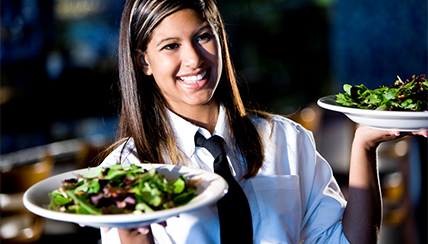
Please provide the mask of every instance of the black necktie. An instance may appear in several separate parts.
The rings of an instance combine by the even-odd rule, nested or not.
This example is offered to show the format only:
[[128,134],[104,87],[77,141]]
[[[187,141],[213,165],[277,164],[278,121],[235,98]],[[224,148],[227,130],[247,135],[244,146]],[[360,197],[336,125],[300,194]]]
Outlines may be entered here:
[[220,222],[220,235],[222,244],[234,244],[253,243],[253,234],[251,213],[248,201],[241,187],[232,176],[224,150],[223,139],[218,136],[213,136],[207,140],[204,136],[197,132],[195,136],[195,145],[197,146],[206,148],[214,157],[214,172],[222,176],[227,182],[229,186],[228,193],[221,199],[217,203]]

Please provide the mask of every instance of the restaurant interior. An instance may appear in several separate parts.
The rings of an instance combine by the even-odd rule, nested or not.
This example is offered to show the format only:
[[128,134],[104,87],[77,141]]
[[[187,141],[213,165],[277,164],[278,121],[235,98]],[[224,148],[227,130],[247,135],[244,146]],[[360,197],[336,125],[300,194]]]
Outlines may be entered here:
[[[0,167],[1,179],[0,204],[0,231],[1,243],[47,243],[60,241],[64,243],[100,243],[100,230],[71,223],[55,221],[37,216],[26,210],[22,203],[23,193],[32,185],[48,177],[64,172],[96,165],[96,155],[116,140],[119,104],[117,58],[118,34],[124,0],[1,0],[1,72],[0,95],[1,129]],[[427,74],[427,0],[359,0],[216,0],[225,21],[233,60],[238,72],[242,94],[250,107],[282,115],[294,120],[313,132],[318,150],[331,165],[336,178],[346,196],[350,151],[354,132],[358,125],[347,118],[344,114],[323,109],[316,104],[318,98],[341,92],[344,84],[363,84],[372,89],[385,85],[392,85],[398,74],[403,80],[413,75]],[[379,244],[427,244],[427,139],[418,137],[408,137],[381,144],[378,150],[379,168],[384,207],[383,227],[380,236]]]

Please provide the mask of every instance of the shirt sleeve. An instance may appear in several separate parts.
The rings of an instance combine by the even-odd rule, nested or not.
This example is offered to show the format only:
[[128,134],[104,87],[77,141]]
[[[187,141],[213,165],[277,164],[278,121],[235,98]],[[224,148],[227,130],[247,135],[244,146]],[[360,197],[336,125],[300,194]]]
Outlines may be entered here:
[[301,190],[303,216],[300,235],[300,243],[349,243],[343,232],[341,220],[346,206],[346,202],[334,177],[331,167],[321,155],[317,152],[314,139],[312,133],[302,128],[302,135],[298,141],[300,145],[297,149],[300,163],[298,167]]

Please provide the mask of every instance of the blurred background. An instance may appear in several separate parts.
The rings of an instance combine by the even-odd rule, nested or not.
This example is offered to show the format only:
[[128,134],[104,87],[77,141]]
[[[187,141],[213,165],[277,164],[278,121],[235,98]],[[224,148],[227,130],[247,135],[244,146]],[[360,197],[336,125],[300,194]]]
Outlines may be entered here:
[[[114,141],[118,118],[117,65],[117,51],[120,16],[125,0],[1,0],[1,72],[0,95],[1,129],[1,226],[0,233],[3,243],[44,243],[60,239],[65,243],[98,243],[100,230],[41,219],[25,212],[20,201],[23,191],[36,182],[51,175],[91,165],[96,154]],[[253,107],[290,117],[314,132],[319,152],[331,163],[335,175],[346,195],[347,174],[351,141],[356,125],[341,114],[320,109],[315,103],[320,97],[341,92],[343,84],[364,84],[373,90],[381,85],[392,85],[398,75],[404,80],[412,75],[427,74],[427,1],[420,0],[229,0],[218,0],[218,5],[226,24],[233,59],[238,72],[243,95]],[[427,243],[427,181],[427,139],[407,138],[381,145],[379,149],[379,162],[385,207],[384,227],[381,236],[381,243]]]

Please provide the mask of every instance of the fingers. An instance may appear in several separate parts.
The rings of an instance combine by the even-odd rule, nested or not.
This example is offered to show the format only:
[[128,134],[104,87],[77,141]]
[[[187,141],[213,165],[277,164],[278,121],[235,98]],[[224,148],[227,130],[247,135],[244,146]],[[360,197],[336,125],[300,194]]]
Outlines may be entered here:
[[145,235],[149,234],[150,230],[150,227],[148,226],[143,226],[145,227],[141,227],[137,228],[137,230],[140,234]]
[[[135,229],[139,232],[139,233],[143,235],[147,235],[150,231],[150,225],[146,226],[142,226]],[[108,227],[101,227],[101,230],[106,233],[110,231],[112,229]],[[168,226],[166,221],[163,221],[159,223],[158,224],[164,227]]]
[[404,132],[397,130],[382,130],[374,129],[364,125],[362,125],[357,128],[354,139],[354,143],[361,145],[370,150],[377,147],[380,143],[400,138],[407,136],[423,136],[428,139],[428,129],[423,129],[419,131],[411,132]]
[[[151,227],[149,226],[141,226],[143,227],[138,227],[137,230],[140,234],[145,235],[149,234],[150,230],[151,232]],[[162,221],[162,222],[156,224],[162,225],[161,226],[165,227],[167,226],[167,222],[166,221]]]
[[129,244],[140,243],[144,244],[148,243],[149,244],[154,243],[154,239],[151,230],[150,226],[146,226],[144,227],[140,227],[136,229],[118,229],[119,238],[120,238],[122,244]]
[[[137,228],[131,229],[124,229],[118,228],[118,233],[122,244],[126,244],[143,243],[141,244],[150,243],[148,244],[154,243],[154,238],[151,230],[151,226],[149,225],[147,226],[141,226]],[[108,232],[112,229],[111,228],[105,227],[101,227],[102,231],[107,232]],[[166,221],[165,221],[158,223],[158,224],[164,227],[168,226],[167,225]]]
[[421,131],[407,132],[398,132],[398,137],[402,137],[410,135],[415,136],[422,136],[426,138],[428,138],[428,130],[419,130]]
[[428,130],[422,130],[420,131],[411,133],[414,135],[417,135],[422,136],[426,138],[428,138]]

